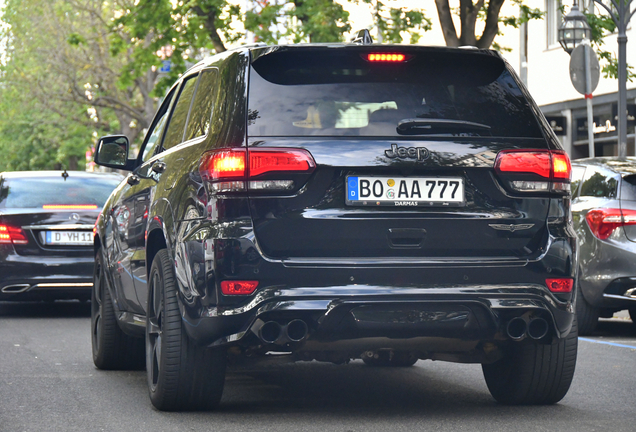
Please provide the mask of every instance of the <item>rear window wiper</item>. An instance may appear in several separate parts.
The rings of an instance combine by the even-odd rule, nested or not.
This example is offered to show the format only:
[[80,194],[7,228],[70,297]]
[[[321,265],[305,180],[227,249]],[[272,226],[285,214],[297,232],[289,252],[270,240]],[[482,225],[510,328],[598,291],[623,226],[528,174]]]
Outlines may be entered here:
[[404,135],[433,134],[449,134],[458,135],[464,133],[470,135],[474,134],[479,135],[491,135],[491,127],[487,125],[468,121],[449,119],[438,119],[408,118],[399,121],[396,129],[399,134]]

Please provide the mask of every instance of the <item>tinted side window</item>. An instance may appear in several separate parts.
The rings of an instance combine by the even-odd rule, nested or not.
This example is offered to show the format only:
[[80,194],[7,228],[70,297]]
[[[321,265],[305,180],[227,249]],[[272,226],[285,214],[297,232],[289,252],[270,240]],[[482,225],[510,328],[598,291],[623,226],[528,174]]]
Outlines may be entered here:
[[176,90],[173,90],[165,99],[155,117],[155,123],[152,129],[148,132],[146,145],[145,145],[142,156],[142,161],[144,162],[153,157],[156,148],[160,142],[160,138],[167,122],[168,116],[168,110],[172,98]]
[[622,184],[621,189],[621,200],[636,201],[636,175],[630,175],[623,177],[621,184]]
[[196,75],[187,79],[183,84],[171,116],[162,146],[164,149],[168,149],[182,142],[188,114],[196,86],[197,77]]
[[193,103],[190,115],[188,122],[184,141],[207,135],[210,129],[211,121],[216,95],[216,88],[218,81],[218,70],[214,69],[202,71],[200,76],[199,83]]
[[585,173],[586,168],[582,166],[573,166],[572,168],[571,191],[572,197],[577,197],[577,191]]
[[619,176],[613,173],[605,172],[593,169],[588,167],[581,187],[580,196],[593,197],[597,197],[616,198],[617,189]]

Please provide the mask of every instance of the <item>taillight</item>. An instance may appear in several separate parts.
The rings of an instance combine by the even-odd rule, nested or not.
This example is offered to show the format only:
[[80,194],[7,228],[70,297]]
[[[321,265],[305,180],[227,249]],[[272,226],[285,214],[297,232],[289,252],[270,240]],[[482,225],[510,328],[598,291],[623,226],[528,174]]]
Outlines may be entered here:
[[507,179],[511,188],[517,191],[526,192],[570,192],[571,165],[569,157],[564,151],[556,150],[505,150],[498,153],[495,163],[495,171]]
[[249,295],[253,293],[257,287],[259,283],[258,281],[222,281],[220,284],[222,293],[226,295]]
[[601,240],[609,238],[616,228],[627,225],[636,225],[636,211],[632,210],[613,209],[598,209],[590,210],[586,216],[586,220],[590,229],[594,236]]
[[94,204],[46,204],[42,206],[43,209],[52,210],[93,210],[98,208],[98,206]]
[[19,227],[15,227],[4,225],[0,225],[0,244],[27,244],[28,240],[23,230]]
[[[313,158],[308,151],[301,149],[256,148],[247,150],[241,149],[234,149],[209,152],[203,156],[200,166],[200,171],[202,179],[211,183],[214,190],[219,192],[242,191],[246,189],[246,181],[250,190],[288,190],[293,188],[294,184],[293,179],[285,178],[285,174],[310,174],[316,166]],[[282,178],[263,178],[270,173],[278,173]]]
[[573,286],[573,279],[569,278],[556,278],[552,279],[546,279],[546,285],[551,292],[558,293],[568,293],[572,292]]

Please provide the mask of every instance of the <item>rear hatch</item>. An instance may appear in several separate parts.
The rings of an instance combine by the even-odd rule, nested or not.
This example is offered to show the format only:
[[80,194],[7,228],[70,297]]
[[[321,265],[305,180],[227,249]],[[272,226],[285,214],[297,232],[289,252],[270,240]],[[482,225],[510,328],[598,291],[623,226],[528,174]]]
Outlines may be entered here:
[[[311,155],[307,172],[252,172],[251,180],[294,180],[285,192],[250,187],[250,208],[257,244],[271,258],[418,258],[439,259],[526,258],[538,254],[547,241],[546,220],[554,187],[553,157],[568,159],[562,153],[550,152],[532,108],[500,57],[487,51],[380,47],[296,48],[255,51],[250,74],[248,128],[248,154],[269,149],[302,149]],[[520,150],[497,162],[507,148]],[[569,183],[569,171],[560,184]]]
[[63,256],[85,256],[87,251],[92,250],[93,242],[92,230],[100,210],[110,193],[119,182],[119,178],[115,176],[103,177],[82,177],[71,175],[66,177],[50,175],[19,176],[13,174],[2,178],[0,185],[0,228],[5,234],[6,238],[0,239],[3,243],[12,244],[18,255]]

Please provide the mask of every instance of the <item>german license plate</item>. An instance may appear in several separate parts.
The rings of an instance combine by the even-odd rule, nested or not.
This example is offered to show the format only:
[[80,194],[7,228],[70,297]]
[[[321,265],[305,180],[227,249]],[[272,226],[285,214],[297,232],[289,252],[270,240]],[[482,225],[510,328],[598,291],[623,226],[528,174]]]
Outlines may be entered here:
[[46,231],[45,243],[48,245],[93,245],[93,233],[90,231],[61,231]]
[[347,187],[347,204],[355,206],[463,206],[465,201],[463,178],[459,177],[420,177],[416,178],[402,177],[349,176],[346,181]]

